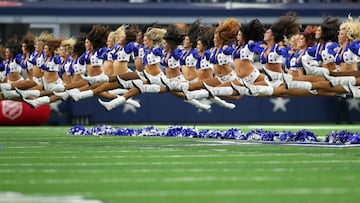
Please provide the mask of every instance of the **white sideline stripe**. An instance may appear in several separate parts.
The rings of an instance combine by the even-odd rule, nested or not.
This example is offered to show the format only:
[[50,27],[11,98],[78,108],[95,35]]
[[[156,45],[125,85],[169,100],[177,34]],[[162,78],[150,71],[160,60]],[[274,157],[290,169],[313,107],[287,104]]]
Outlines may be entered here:
[[[165,158],[177,159],[190,158],[215,158],[219,157],[223,158],[230,157],[250,157],[248,156],[257,157],[265,157],[269,156],[274,157],[290,157],[294,156],[313,157],[320,157],[319,155],[313,154],[302,154],[304,153],[297,154],[299,153],[293,154],[273,154],[269,155],[263,154],[256,154],[248,153],[246,154],[231,154],[203,155],[115,155],[111,156],[107,155],[85,156],[77,156],[73,155],[69,156],[28,156],[5,157],[0,157],[0,160],[4,160],[25,159],[37,159],[37,160],[45,158],[58,159],[82,159],[86,158],[97,159],[115,159],[113,158],[120,159],[144,159],[144,158],[148,159],[152,158],[156,159],[160,158],[164,159]],[[336,154],[330,153],[323,153],[322,152],[321,157],[328,157],[333,156]],[[345,160],[337,160],[340,161],[347,161]],[[72,154],[74,153],[70,153],[68,154]],[[97,150],[96,153],[98,153]],[[297,160],[292,160],[295,161]]]
[[289,164],[291,165],[296,164],[315,164],[313,163],[322,164],[345,163],[360,163],[360,160],[350,159],[352,160],[316,160],[306,161],[292,160],[276,161],[272,160],[268,161],[254,161],[250,160],[234,161],[205,161],[207,160],[199,161],[157,161],[125,162],[87,162],[65,163],[0,163],[0,166],[22,166],[20,167],[45,166],[49,167],[58,166],[116,166],[139,166],[156,165],[154,166],[163,165],[194,165],[198,164],[215,165],[220,165],[229,164],[233,165],[242,164],[253,164],[266,165]]
[[[102,196],[125,197],[179,197],[188,196],[192,197],[201,196],[236,196],[259,195],[279,196],[284,195],[324,195],[347,194],[351,194],[360,192],[360,188],[305,188],[280,188],[276,189],[277,188],[273,189],[235,189],[201,190],[161,190],[145,191],[135,190],[131,191],[111,192],[104,192],[96,193]],[[91,192],[84,194],[92,194]]]
[[81,196],[49,196],[31,195],[27,195],[15,192],[0,192],[0,203],[103,203],[102,201],[96,200],[89,200],[85,199]]
[[[165,169],[146,169],[142,168],[140,169],[108,169],[106,173],[120,173],[118,172],[127,173],[136,173],[134,174],[143,173],[147,174],[150,173],[162,173],[166,172],[177,173],[200,173],[202,174],[206,172],[224,172],[228,173],[233,172],[237,173],[240,171],[248,171],[248,169],[234,168],[215,168],[211,169],[203,168],[187,168]],[[309,167],[305,168],[293,167],[279,167],[277,168],[258,168],[251,170],[257,172],[281,172],[279,173],[287,172],[302,171],[306,172],[311,171],[334,171],[334,167]],[[10,168],[12,169],[0,169],[0,173],[40,173],[38,172],[47,173],[57,173],[63,171],[58,169],[16,169]],[[71,168],[72,173],[103,173],[104,169],[79,169]],[[341,171],[345,172],[350,171],[354,171],[356,168],[349,166],[350,167],[338,166],[335,171]]]
[[[262,176],[240,177],[229,177],[207,176],[202,177],[194,176],[190,176],[188,177],[164,178],[110,178],[111,179],[105,178],[96,181],[96,183],[160,183],[189,183],[196,182],[194,183],[205,182],[252,182],[268,182],[290,180],[294,182],[310,181],[306,178],[298,177],[287,177],[280,176],[276,177]],[[37,180],[33,179],[27,180],[0,180],[0,184],[9,185],[37,184],[35,185],[44,184],[50,185],[53,184],[89,184],[94,183],[94,180],[84,179],[64,179],[45,179]],[[354,180],[355,176],[342,176],[344,177],[337,176],[336,179],[337,180],[349,181]],[[316,179],[312,179],[312,181],[316,181]]]
[[[180,155],[175,154],[173,155],[164,154],[156,155],[152,155],[148,154],[148,149],[143,151],[129,151],[127,152],[121,151],[66,151],[46,152],[46,154],[74,154],[79,153],[77,154],[92,153],[90,154],[98,153],[102,153],[106,154],[113,153],[117,154],[122,153],[131,153],[124,155],[116,155],[110,157],[119,158],[176,158],[200,158],[223,157],[247,157],[251,156],[260,157],[269,157],[267,156],[274,157],[290,157],[294,156],[313,157],[327,157],[336,156],[340,154],[334,153],[326,153],[316,154],[302,153],[304,152],[298,153],[284,153],[264,154],[253,151],[243,152],[237,152],[233,154],[226,153],[220,154],[202,154]],[[17,152],[0,152],[3,154],[44,154],[44,152],[21,152],[15,151]],[[36,156],[35,159],[45,158],[49,157],[50,158],[54,157],[51,155],[49,156]],[[135,153],[144,153],[144,155],[132,155]],[[205,152],[214,151],[211,149],[206,150],[202,151]],[[0,159],[6,159],[10,157],[0,157]],[[90,156],[82,156],[87,158]],[[27,158],[27,155],[22,157]],[[14,158],[16,157],[11,157]]]

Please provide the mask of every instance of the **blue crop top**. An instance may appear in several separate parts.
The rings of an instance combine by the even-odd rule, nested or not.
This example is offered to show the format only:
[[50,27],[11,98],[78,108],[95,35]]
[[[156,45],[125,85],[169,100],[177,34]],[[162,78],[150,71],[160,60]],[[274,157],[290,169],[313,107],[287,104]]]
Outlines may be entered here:
[[183,53],[183,54],[180,60],[180,64],[183,65],[187,66],[188,67],[196,67],[196,65],[198,61],[199,57],[197,49],[192,49],[188,51]]
[[270,51],[267,56],[264,55],[267,49],[265,48],[262,52],[260,56],[260,61],[262,64],[271,63],[273,64],[278,63],[283,63],[285,59],[284,58],[282,55],[283,55],[284,49],[279,48],[279,46],[280,45],[276,44],[270,49]]
[[162,47],[153,47],[146,51],[143,58],[143,64],[145,65],[150,64],[148,65],[153,65],[157,63],[160,63],[163,56],[163,54]]
[[74,71],[73,70],[72,64],[72,60],[70,56],[68,56],[66,60],[67,61],[62,62],[61,68],[59,72],[59,76],[61,76],[66,73],[68,75],[72,75]]
[[116,59],[119,61],[125,61],[129,62],[130,61],[130,57],[133,52],[134,52],[135,48],[134,42],[131,42],[122,47],[118,47],[116,51]]
[[176,49],[170,53],[169,57],[166,60],[166,56],[167,54],[165,53],[162,58],[161,63],[162,66],[167,67],[173,69],[180,67],[180,58],[182,57],[183,53],[181,49],[179,48]]
[[213,49],[210,58],[210,62],[213,64],[223,65],[232,63],[232,53],[236,50],[231,46],[224,46],[226,47],[221,47],[218,52],[217,54],[217,50],[219,49],[215,48]]
[[59,56],[54,56],[52,57],[51,57],[49,61],[45,64],[45,62],[41,67],[42,70],[50,72],[58,72],[60,69],[61,64],[61,60]]
[[207,49],[204,53],[204,55],[198,58],[198,61],[196,65],[196,69],[211,69],[213,68],[213,64],[210,62],[210,58],[212,53],[211,49]]

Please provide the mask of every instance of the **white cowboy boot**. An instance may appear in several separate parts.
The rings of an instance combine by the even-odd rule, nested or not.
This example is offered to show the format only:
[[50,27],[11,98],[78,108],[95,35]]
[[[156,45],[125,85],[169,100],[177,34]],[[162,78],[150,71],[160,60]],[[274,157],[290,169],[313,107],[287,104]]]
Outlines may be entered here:
[[125,89],[130,89],[134,87],[132,81],[133,80],[124,80],[118,75],[116,76],[117,80],[121,86]]
[[355,86],[356,84],[356,77],[352,76],[343,76],[335,77],[327,75],[324,75],[325,79],[329,81],[332,87],[333,86],[342,86],[351,85]]
[[226,86],[219,87],[215,87],[207,85],[204,81],[203,85],[206,90],[209,91],[210,95],[215,96],[231,96],[233,93],[233,89],[230,87],[224,87]]
[[191,104],[197,108],[200,109],[207,110],[211,109],[211,105],[202,103],[199,101],[195,99],[190,99],[192,100],[185,100],[183,101]]
[[218,105],[229,109],[233,109],[237,106],[235,104],[227,102],[224,100],[216,96],[215,96],[209,100],[213,101],[211,102],[218,104]]
[[298,89],[309,90],[309,92],[312,88],[312,86],[311,82],[305,81],[292,81],[287,83],[286,84],[286,88],[289,89]]
[[158,93],[160,92],[160,88],[162,88],[158,85],[154,84],[143,84],[143,81],[139,79],[135,80],[132,80],[132,82],[134,86],[135,87],[142,93]]
[[118,96],[118,97],[108,102],[105,102],[99,99],[98,100],[99,103],[103,106],[104,106],[107,111],[109,111],[113,109],[126,102],[126,101],[125,97],[121,96]]
[[310,66],[309,64],[305,63],[302,64],[306,75],[311,75],[320,76],[329,75],[330,73],[330,72],[327,68],[316,66]]
[[46,96],[42,96],[44,97],[40,97],[35,99],[25,99],[25,98],[23,99],[24,101],[25,102],[34,108],[35,108],[40,105],[43,104],[49,104],[50,102],[50,97]]
[[107,91],[111,94],[120,95],[122,95],[128,92],[128,89],[117,88],[115,89]]
[[126,104],[127,103],[137,108],[140,108],[141,106],[139,102],[135,100],[134,100],[131,98],[130,98],[126,100]]
[[9,83],[0,83],[0,89],[2,92],[6,90],[11,90],[11,84]]
[[16,90],[5,90],[3,91],[2,92],[2,93],[4,97],[4,98],[9,99],[19,98],[21,97],[20,94],[17,93]]
[[91,90],[85,90],[87,91],[82,91],[78,93],[69,93],[69,95],[74,101],[78,101],[85,98],[93,97],[94,95],[93,96],[93,91]]
[[39,97],[40,95],[40,91],[38,90],[22,90],[15,87],[16,92],[23,98],[34,97]]
[[231,85],[232,89],[233,89],[241,96],[245,95],[250,96],[251,96],[251,95],[248,88],[247,88],[243,86],[239,86],[235,84],[232,82],[231,81]]
[[191,91],[190,91],[186,89],[182,89],[182,91],[184,94],[186,98],[186,100],[197,99],[206,98],[210,96],[208,91],[204,89],[197,90]]

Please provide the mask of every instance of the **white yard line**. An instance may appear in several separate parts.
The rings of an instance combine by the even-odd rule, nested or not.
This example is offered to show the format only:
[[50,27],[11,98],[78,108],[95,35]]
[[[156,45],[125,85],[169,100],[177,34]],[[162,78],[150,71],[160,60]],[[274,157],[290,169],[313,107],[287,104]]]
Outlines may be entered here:
[[[336,188],[325,187],[321,188],[285,188],[263,189],[225,189],[203,190],[159,190],[147,191],[133,190],[129,191],[107,192],[102,192],[96,193],[102,196],[125,197],[182,197],[192,197],[215,196],[233,196],[264,195],[273,196],[306,195],[327,195],[352,194],[360,192],[360,188]],[[92,194],[91,192],[88,194]]]
[[[285,181],[300,182],[310,182],[306,177],[299,177],[267,176],[253,176],[249,177],[243,176],[244,177],[238,176],[225,177],[217,176],[187,176],[185,177],[175,177],[153,178],[149,177],[135,178],[118,177],[97,179],[96,183],[106,184],[119,183],[179,183],[183,183],[220,182],[274,182],[272,181],[281,182]],[[53,178],[43,178],[38,180],[36,179],[20,180],[6,179],[0,180],[0,184],[7,185],[12,185],[35,184],[37,185],[42,184],[50,185],[55,184],[90,184],[94,183],[94,179],[79,179],[75,178],[67,179],[61,178],[57,179]],[[348,181],[354,180],[355,176],[337,176],[335,180]],[[310,181],[319,181],[319,179],[313,179]]]

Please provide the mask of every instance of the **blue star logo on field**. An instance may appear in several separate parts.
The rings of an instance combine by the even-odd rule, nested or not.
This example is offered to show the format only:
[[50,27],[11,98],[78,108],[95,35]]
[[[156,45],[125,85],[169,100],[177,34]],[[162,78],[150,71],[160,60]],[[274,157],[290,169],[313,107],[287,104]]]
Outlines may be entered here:
[[133,106],[133,105],[125,103],[124,105],[123,112],[124,113],[126,113],[130,111],[131,112],[135,114],[137,112],[136,107]]
[[276,111],[282,110],[283,112],[287,112],[286,104],[291,101],[290,100],[290,99],[278,97],[274,99],[270,99],[270,102],[274,104],[273,111],[274,112],[278,112]]
[[360,111],[360,107],[359,103],[360,105],[360,100],[356,98],[350,98],[349,100],[348,98],[346,102],[348,103],[348,110],[350,111],[354,109],[358,111]]

